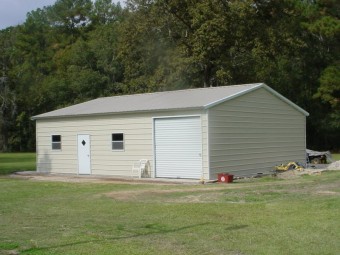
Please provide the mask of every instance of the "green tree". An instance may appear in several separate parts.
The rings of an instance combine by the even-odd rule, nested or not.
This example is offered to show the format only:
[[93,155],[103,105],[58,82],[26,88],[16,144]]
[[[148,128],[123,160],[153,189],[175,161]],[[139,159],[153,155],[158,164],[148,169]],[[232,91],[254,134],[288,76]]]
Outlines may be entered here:
[[108,0],[58,0],[54,5],[28,13],[25,23],[16,27],[0,31],[0,62],[2,69],[1,101],[5,106],[1,112],[0,127],[1,137],[6,137],[7,150],[25,150],[34,149],[34,122],[30,121],[30,116],[101,96],[201,87],[257,82],[265,82],[279,92],[310,112],[307,125],[307,143],[311,148],[322,149],[339,148],[335,141],[340,140],[339,123],[339,1],[333,0],[302,1],[296,0],[271,1],[265,0],[224,1],[218,0],[128,0],[125,8]]
[[303,24],[311,38],[310,50],[309,52],[317,61],[308,64],[314,67],[318,72],[318,77],[314,80],[317,86],[309,100],[314,103],[310,111],[311,115],[308,125],[309,133],[309,144],[315,148],[320,147],[327,149],[335,149],[339,148],[337,141],[340,139],[340,124],[339,99],[340,82],[339,78],[340,34],[340,5],[339,1],[331,0],[320,0],[315,2],[305,15],[309,19]]
[[124,17],[124,10],[119,3],[115,4],[112,0],[98,0],[94,2],[94,4],[91,16],[91,22],[95,25],[105,25],[119,21],[121,21]]
[[16,33],[15,32],[15,28],[7,28],[7,29],[0,31],[0,96],[0,151],[7,151],[11,150],[10,144],[12,132],[16,124],[12,120],[16,118],[17,108],[16,95],[13,86],[11,77],[9,76],[9,72],[12,67],[13,63],[12,54],[12,45],[15,40]]
[[47,12],[49,19],[51,25],[55,27],[61,28],[62,32],[74,34],[78,32],[81,27],[87,27],[90,23],[90,15],[92,8],[92,4],[91,0],[57,0],[53,6],[47,7]]

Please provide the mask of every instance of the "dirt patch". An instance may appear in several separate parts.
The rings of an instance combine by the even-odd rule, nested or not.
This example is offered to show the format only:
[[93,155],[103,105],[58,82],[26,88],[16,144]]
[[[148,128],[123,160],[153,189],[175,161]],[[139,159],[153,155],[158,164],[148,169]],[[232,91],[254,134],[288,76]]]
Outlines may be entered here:
[[[164,202],[175,203],[209,203],[219,201],[224,195],[222,191],[228,192],[232,190],[241,189],[236,192],[241,194],[240,199],[236,199],[229,202],[244,202],[241,197],[246,194],[255,195],[250,193],[249,189],[261,186],[266,194],[270,192],[300,193],[333,196],[340,195],[340,193],[336,191],[340,184],[335,183],[308,185],[314,181],[299,178],[302,174],[317,175],[322,174],[323,169],[306,169],[303,171],[294,171],[292,170],[284,172],[278,175],[278,178],[285,179],[278,182],[253,182],[252,178],[236,180],[235,182],[230,184],[218,183],[213,183],[202,185],[197,181],[173,180],[169,181],[165,179],[160,180],[156,179],[134,179],[114,178],[106,176],[83,176],[60,174],[49,174],[25,173],[15,174],[10,177],[15,178],[22,178],[37,181],[66,182],[75,183],[92,183],[115,184],[124,184],[137,185],[143,184],[154,185],[149,187],[143,187],[131,190],[114,191],[100,194],[96,194],[96,196],[105,196],[115,200],[124,201],[145,201],[145,202],[157,200]],[[281,186],[279,191],[275,186]],[[258,194],[259,197],[264,194]]]
[[[201,188],[179,189],[165,189],[161,190],[157,189],[137,190],[131,191],[118,191],[106,193],[104,195],[111,198],[118,200],[134,200],[139,198],[140,197],[151,197],[156,195],[165,194],[179,193],[194,192],[210,191],[219,190],[224,190],[226,186],[220,186],[218,187]],[[199,201],[191,195],[189,195],[193,198],[191,199]]]
[[340,170],[340,161],[337,161],[332,163],[326,168],[329,170]]
[[294,179],[298,178],[302,175],[321,175],[323,171],[329,170],[327,169],[313,169],[307,168],[301,171],[295,170],[291,170],[285,171],[281,173],[277,173],[277,177],[281,179]]
[[320,175],[325,171],[336,170],[340,170],[340,161],[336,161],[328,165],[326,164],[322,165],[312,165],[316,168],[311,167],[309,168],[305,168],[304,170],[300,171],[296,170],[292,170],[284,171],[280,173],[277,173],[277,177],[283,179],[293,179],[298,178],[302,175]]
[[2,254],[0,249],[0,254],[9,255],[18,255],[21,253],[19,251],[15,250],[10,250],[4,251]]
[[12,178],[27,179],[38,181],[66,182],[75,183],[106,183],[129,184],[156,184],[163,185],[190,184],[194,185],[195,184],[199,184],[199,180],[182,180],[178,179],[174,180],[156,179],[139,179],[122,177],[102,176],[97,176],[93,175],[89,176],[80,176],[72,174],[52,174],[48,173],[48,174],[43,173],[31,172],[17,172],[9,176]]
[[325,190],[323,191],[319,191],[315,192],[318,194],[325,195],[339,195],[339,192]]

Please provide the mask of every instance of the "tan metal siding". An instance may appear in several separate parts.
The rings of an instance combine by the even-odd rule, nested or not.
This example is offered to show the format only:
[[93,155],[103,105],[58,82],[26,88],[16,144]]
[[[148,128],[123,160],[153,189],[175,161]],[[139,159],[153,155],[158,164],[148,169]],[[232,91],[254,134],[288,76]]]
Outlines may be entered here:
[[202,159],[203,173],[203,177],[205,180],[209,180],[209,165],[208,140],[208,116],[207,111],[204,111],[201,116],[202,128]]
[[[206,114],[196,110],[194,111],[179,111],[157,112],[134,114],[119,114],[102,116],[49,119],[45,119],[37,120],[37,170],[40,172],[69,173],[78,174],[77,137],[78,134],[86,134],[90,135],[91,143],[91,166],[92,174],[99,175],[130,176],[133,163],[141,159],[149,159],[153,170],[153,135],[152,133],[153,117],[168,116],[199,115],[202,119],[203,140],[202,144],[207,144],[206,138],[207,131]],[[112,151],[111,146],[111,133],[124,133],[124,151]],[[51,134],[62,135],[62,151],[57,151],[51,150]],[[203,158],[203,164],[204,174],[208,177],[207,158]]]
[[305,162],[305,123],[306,117],[300,112],[285,102],[281,100],[264,89],[259,89],[226,102],[209,109],[209,138],[210,178],[215,179],[218,172],[229,172],[241,176],[247,176],[261,172],[266,173],[270,172],[276,164],[283,163],[287,161],[294,161]]

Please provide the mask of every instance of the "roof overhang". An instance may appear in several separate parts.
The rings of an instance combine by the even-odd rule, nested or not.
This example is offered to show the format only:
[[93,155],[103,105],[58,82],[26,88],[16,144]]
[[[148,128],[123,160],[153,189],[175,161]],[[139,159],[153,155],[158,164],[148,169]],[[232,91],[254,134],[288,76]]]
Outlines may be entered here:
[[65,118],[73,118],[86,117],[99,116],[116,115],[127,114],[140,113],[159,112],[179,111],[179,110],[183,111],[184,110],[191,111],[198,110],[202,110],[205,108],[199,107],[189,107],[185,108],[180,108],[162,109],[142,110],[136,111],[132,111],[112,112],[100,113],[80,114],[67,115],[49,116],[45,116],[39,117],[39,115],[31,117],[31,120],[45,120]]

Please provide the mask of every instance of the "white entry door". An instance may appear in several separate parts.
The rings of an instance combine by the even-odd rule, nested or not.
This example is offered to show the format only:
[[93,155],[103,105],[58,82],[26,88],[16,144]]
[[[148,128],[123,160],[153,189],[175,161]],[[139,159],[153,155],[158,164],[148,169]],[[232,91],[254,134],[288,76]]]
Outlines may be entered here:
[[154,120],[154,141],[156,177],[167,178],[184,178],[199,179],[202,174],[202,146],[201,123],[200,117],[177,117],[171,118],[158,118]]
[[88,135],[78,135],[78,173],[81,174],[91,174],[91,163],[90,144],[90,136]]

